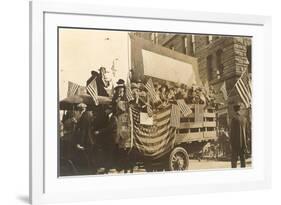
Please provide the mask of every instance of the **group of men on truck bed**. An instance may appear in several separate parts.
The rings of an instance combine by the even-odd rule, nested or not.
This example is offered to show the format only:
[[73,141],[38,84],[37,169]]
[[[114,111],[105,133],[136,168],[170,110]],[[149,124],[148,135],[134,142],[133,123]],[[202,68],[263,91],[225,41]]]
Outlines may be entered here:
[[[87,154],[83,163],[82,156],[78,157],[82,165],[90,167],[94,164],[102,163],[96,157],[98,151],[102,150],[103,160],[103,166],[107,174],[114,164],[119,164],[120,169],[129,170],[133,169],[130,164],[130,160],[127,160],[126,150],[120,149],[120,140],[122,140],[116,130],[119,122],[117,117],[127,112],[127,104],[132,104],[150,115],[154,110],[161,109],[161,107],[174,102],[179,99],[183,99],[186,104],[197,104],[214,105],[215,101],[216,93],[212,86],[209,88],[196,86],[188,87],[186,85],[174,83],[164,83],[159,80],[155,79],[155,83],[150,79],[145,83],[140,80],[125,83],[124,79],[119,79],[111,93],[108,92],[111,82],[106,79],[106,67],[100,67],[99,72],[91,71],[91,76],[86,83],[88,85],[96,78],[97,90],[99,96],[108,96],[112,97],[112,101],[111,105],[102,105],[98,106],[93,110],[87,109],[87,105],[83,103],[78,104],[74,110],[70,110],[65,113],[62,120],[64,146],[61,151],[64,158],[69,159],[76,158],[72,153],[74,149],[80,150],[80,156],[86,150]],[[240,105],[235,105],[234,108],[236,114],[231,123],[230,131],[230,139],[232,150],[232,167],[236,167],[239,155],[241,162],[241,167],[245,167],[245,154],[247,147],[247,121],[240,113]],[[95,173],[98,171],[93,168]],[[150,92],[153,91],[153,97]]]

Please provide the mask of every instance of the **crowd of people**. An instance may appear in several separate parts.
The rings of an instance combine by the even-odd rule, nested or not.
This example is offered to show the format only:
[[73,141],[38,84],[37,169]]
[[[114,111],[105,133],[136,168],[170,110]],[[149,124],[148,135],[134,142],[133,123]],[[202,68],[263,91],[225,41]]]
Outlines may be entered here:
[[[128,84],[125,84],[125,80],[119,79],[117,85],[114,89],[113,95],[112,102],[114,113],[118,112],[119,107],[121,111],[125,111],[124,103],[121,102],[126,101],[134,105],[144,112],[150,112],[154,110],[160,109],[171,103],[176,103],[176,101],[181,99],[185,101],[186,104],[200,104],[214,106],[216,102],[215,98],[216,94],[214,89],[211,85],[210,88],[206,87],[202,87],[195,85],[188,87],[187,85],[181,84],[162,82],[155,80],[152,86],[147,86],[147,83],[140,80],[132,81]],[[153,89],[153,96],[151,95],[151,89]]]
[[[67,153],[71,153],[71,149],[76,149],[82,151],[87,151],[89,156],[94,154],[93,153],[93,147],[98,148],[100,144],[103,150],[103,154],[107,159],[106,171],[110,170],[110,164],[113,164],[113,156],[117,155],[116,150],[122,151],[122,159],[126,159],[126,148],[121,140],[127,138],[121,136],[129,133],[118,133],[117,127],[123,126],[126,113],[128,113],[128,106],[132,105],[149,114],[156,110],[166,106],[170,103],[174,103],[180,99],[184,100],[186,104],[196,104],[213,105],[215,102],[215,92],[213,88],[200,87],[195,85],[188,87],[187,85],[181,84],[162,82],[158,80],[151,81],[151,85],[147,86],[148,82],[139,80],[130,80],[125,83],[124,79],[119,79],[111,92],[108,92],[111,83],[106,77],[106,68],[101,67],[98,72],[92,70],[91,76],[86,83],[88,86],[95,78],[97,86],[97,94],[100,96],[112,97],[112,103],[108,106],[99,105],[95,111],[88,109],[86,104],[82,103],[78,104],[76,109],[65,112],[61,125],[63,130],[62,134],[65,139],[69,138],[70,140],[64,140],[72,145],[64,147],[63,151]],[[84,164],[91,164],[94,159],[87,159]],[[153,90],[154,97],[151,96],[151,90]],[[129,164],[128,161],[124,164]],[[72,158],[68,156],[66,158]]]

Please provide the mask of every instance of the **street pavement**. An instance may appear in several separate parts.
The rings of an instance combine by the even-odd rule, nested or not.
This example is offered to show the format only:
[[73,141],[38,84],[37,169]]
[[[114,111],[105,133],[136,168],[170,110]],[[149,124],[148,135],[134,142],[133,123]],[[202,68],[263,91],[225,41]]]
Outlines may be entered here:
[[[204,159],[199,162],[198,160],[192,160],[194,159],[190,160],[189,168],[187,169],[191,170],[195,170],[210,169],[220,169],[231,168],[231,163],[230,161],[226,161],[208,160]],[[246,162],[246,167],[251,167],[251,161],[249,158]],[[238,160],[238,165],[236,166],[240,167],[240,163]]]
[[[189,163],[189,167],[188,170],[192,171],[205,170],[210,170],[227,169],[231,169],[231,162],[229,161],[224,161],[212,160],[214,159],[209,160],[205,159],[200,161],[194,159],[190,159]],[[140,169],[136,167],[134,169],[134,173],[146,172],[145,169]],[[246,162],[246,167],[249,168],[251,167],[252,163],[251,164],[251,159],[247,159]],[[109,173],[111,174],[115,174],[117,173],[115,169],[111,169]],[[238,160],[237,167],[240,167],[240,163]],[[121,171],[120,174],[125,172]]]

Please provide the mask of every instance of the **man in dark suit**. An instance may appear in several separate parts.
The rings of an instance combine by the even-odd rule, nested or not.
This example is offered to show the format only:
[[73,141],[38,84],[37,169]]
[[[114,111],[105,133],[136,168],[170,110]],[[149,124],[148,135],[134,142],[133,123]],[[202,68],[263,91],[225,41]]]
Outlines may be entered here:
[[91,149],[92,143],[91,139],[92,131],[92,124],[93,116],[91,111],[87,111],[87,105],[83,103],[80,103],[77,107],[79,111],[80,117],[77,122],[76,131],[75,143],[76,145],[76,150],[74,155],[75,159],[74,158],[75,163],[79,169],[83,172],[87,170],[91,167]]
[[102,126],[101,126],[95,130],[94,134],[96,139],[97,139],[97,142],[102,149],[103,153],[103,157],[101,158],[105,169],[105,173],[108,173],[109,171],[113,166],[115,162],[115,158],[118,156],[115,156],[117,152],[115,144],[115,140],[117,133],[117,117],[112,114],[112,110],[108,107],[105,107],[103,111],[102,110],[103,114],[102,120],[105,121]]
[[231,122],[231,127],[230,138],[232,150],[231,164],[232,168],[236,168],[237,167],[237,163],[238,157],[239,155],[241,165],[241,169],[242,168],[246,166],[245,161],[245,156],[247,149],[247,137],[248,125],[247,120],[241,113],[240,104],[236,104],[233,106],[235,113],[235,114]]
[[82,103],[80,103],[77,107],[79,110],[81,116],[77,123],[77,131],[78,135],[77,144],[77,148],[78,148],[84,151],[85,147],[89,146],[91,138],[93,116],[91,112],[86,110],[87,106],[86,104]]

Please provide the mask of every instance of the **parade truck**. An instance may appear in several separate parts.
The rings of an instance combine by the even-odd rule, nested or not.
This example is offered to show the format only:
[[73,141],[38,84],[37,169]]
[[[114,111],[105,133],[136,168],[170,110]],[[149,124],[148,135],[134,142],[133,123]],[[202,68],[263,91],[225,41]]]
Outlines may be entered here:
[[[186,103],[182,101],[175,104],[183,110],[179,114],[173,116],[174,110],[174,105],[156,111],[151,119],[145,115],[145,113],[138,112],[133,109],[132,113],[133,119],[131,134],[131,140],[130,147],[134,147],[144,158],[144,167],[147,171],[160,170],[184,170],[189,168],[189,155],[197,156],[201,154],[204,146],[209,142],[214,142],[217,138],[216,111],[214,106],[203,104],[194,104],[182,105]],[[199,74],[197,58],[186,55],[165,47],[156,44],[149,40],[145,40],[135,35],[130,34],[130,52],[129,60],[132,72],[132,81],[136,81],[147,82],[149,78],[156,82],[169,83],[171,86],[176,85],[185,85],[188,87],[196,86],[203,87]],[[143,125],[139,122],[146,117],[151,121],[151,125]],[[171,127],[172,118],[179,117],[177,126]],[[170,119],[165,121],[163,115],[167,115]],[[165,128],[160,125],[165,124]]]
[[[203,104],[188,104],[182,100],[164,105],[160,105],[157,109],[153,109],[150,115],[133,104],[129,102],[124,102],[127,111],[117,116],[117,134],[120,138],[118,148],[123,151],[121,157],[127,158],[122,161],[133,166],[138,166],[148,171],[173,170],[187,170],[189,165],[189,158],[196,153],[200,153],[206,144],[217,139],[216,118],[216,111],[214,107],[205,103]],[[129,33],[129,54],[128,58],[129,66],[128,70],[131,74],[130,79],[130,83],[137,82],[142,82],[147,89],[153,85],[148,86],[148,82],[156,82],[160,83],[167,82],[171,85],[185,85],[188,87],[197,86],[202,87],[196,58],[174,51],[170,49],[143,39]],[[90,95],[84,94],[84,95],[69,97],[59,102],[61,110],[68,109],[74,109],[72,105],[82,102],[86,103],[91,110],[95,111],[97,107],[92,100]],[[110,97],[99,97],[101,100],[98,107],[112,106]],[[102,156],[94,156],[94,157],[102,159]],[[147,90],[150,95],[152,90]]]

